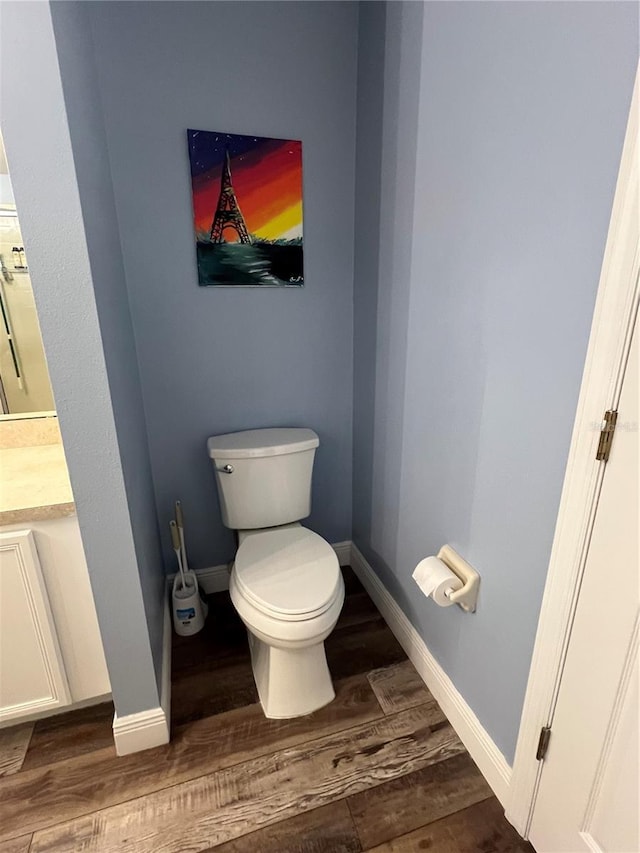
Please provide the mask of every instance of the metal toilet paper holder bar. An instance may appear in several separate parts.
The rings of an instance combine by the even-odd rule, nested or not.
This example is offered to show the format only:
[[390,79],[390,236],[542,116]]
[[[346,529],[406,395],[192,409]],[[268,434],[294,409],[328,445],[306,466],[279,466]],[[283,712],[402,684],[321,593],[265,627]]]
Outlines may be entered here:
[[477,571],[449,545],[444,545],[437,554],[438,558],[455,574],[462,580],[464,584],[462,588],[450,594],[449,598],[451,602],[457,604],[466,612],[475,612],[480,581],[480,577]]

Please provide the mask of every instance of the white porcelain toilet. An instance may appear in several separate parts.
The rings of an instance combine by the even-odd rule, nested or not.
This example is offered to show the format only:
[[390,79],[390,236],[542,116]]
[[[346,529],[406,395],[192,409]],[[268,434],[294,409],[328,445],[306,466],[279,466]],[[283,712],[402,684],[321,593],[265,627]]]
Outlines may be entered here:
[[298,523],[310,514],[312,467],[319,438],[311,429],[291,429],[253,430],[211,437],[208,441],[208,451],[214,465],[223,523],[238,532],[238,547],[230,578],[231,599],[248,632],[254,678],[265,715],[270,718],[289,718],[308,714],[329,703],[335,695],[325,655],[324,641],[336,625],[344,600],[344,585],[335,551],[323,538]]

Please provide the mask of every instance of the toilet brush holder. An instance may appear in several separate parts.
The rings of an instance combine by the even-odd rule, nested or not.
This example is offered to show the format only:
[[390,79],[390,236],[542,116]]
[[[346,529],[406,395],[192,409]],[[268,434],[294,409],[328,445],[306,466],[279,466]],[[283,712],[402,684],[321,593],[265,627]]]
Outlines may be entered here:
[[174,629],[178,635],[189,636],[197,633],[203,628],[206,614],[204,609],[206,605],[202,601],[195,573],[190,571],[184,573],[184,585],[180,574],[175,576],[172,591],[172,608]]

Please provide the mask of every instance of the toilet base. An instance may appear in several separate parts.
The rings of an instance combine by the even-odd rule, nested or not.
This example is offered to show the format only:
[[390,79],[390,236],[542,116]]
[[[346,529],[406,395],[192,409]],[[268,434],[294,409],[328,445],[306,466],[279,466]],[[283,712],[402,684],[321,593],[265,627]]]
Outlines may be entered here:
[[248,634],[254,679],[265,717],[275,719],[284,719],[307,715],[329,704],[336,697],[329,671],[323,642],[301,648],[279,648],[266,644],[248,630]]

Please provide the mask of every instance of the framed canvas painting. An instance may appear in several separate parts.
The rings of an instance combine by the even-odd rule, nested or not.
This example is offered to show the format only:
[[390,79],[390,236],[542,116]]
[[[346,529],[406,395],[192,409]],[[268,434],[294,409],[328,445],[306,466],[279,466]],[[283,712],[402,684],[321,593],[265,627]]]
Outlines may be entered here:
[[302,142],[298,141],[188,129],[187,133],[190,164],[198,279],[200,286],[241,286],[300,287],[304,284],[303,253]]

